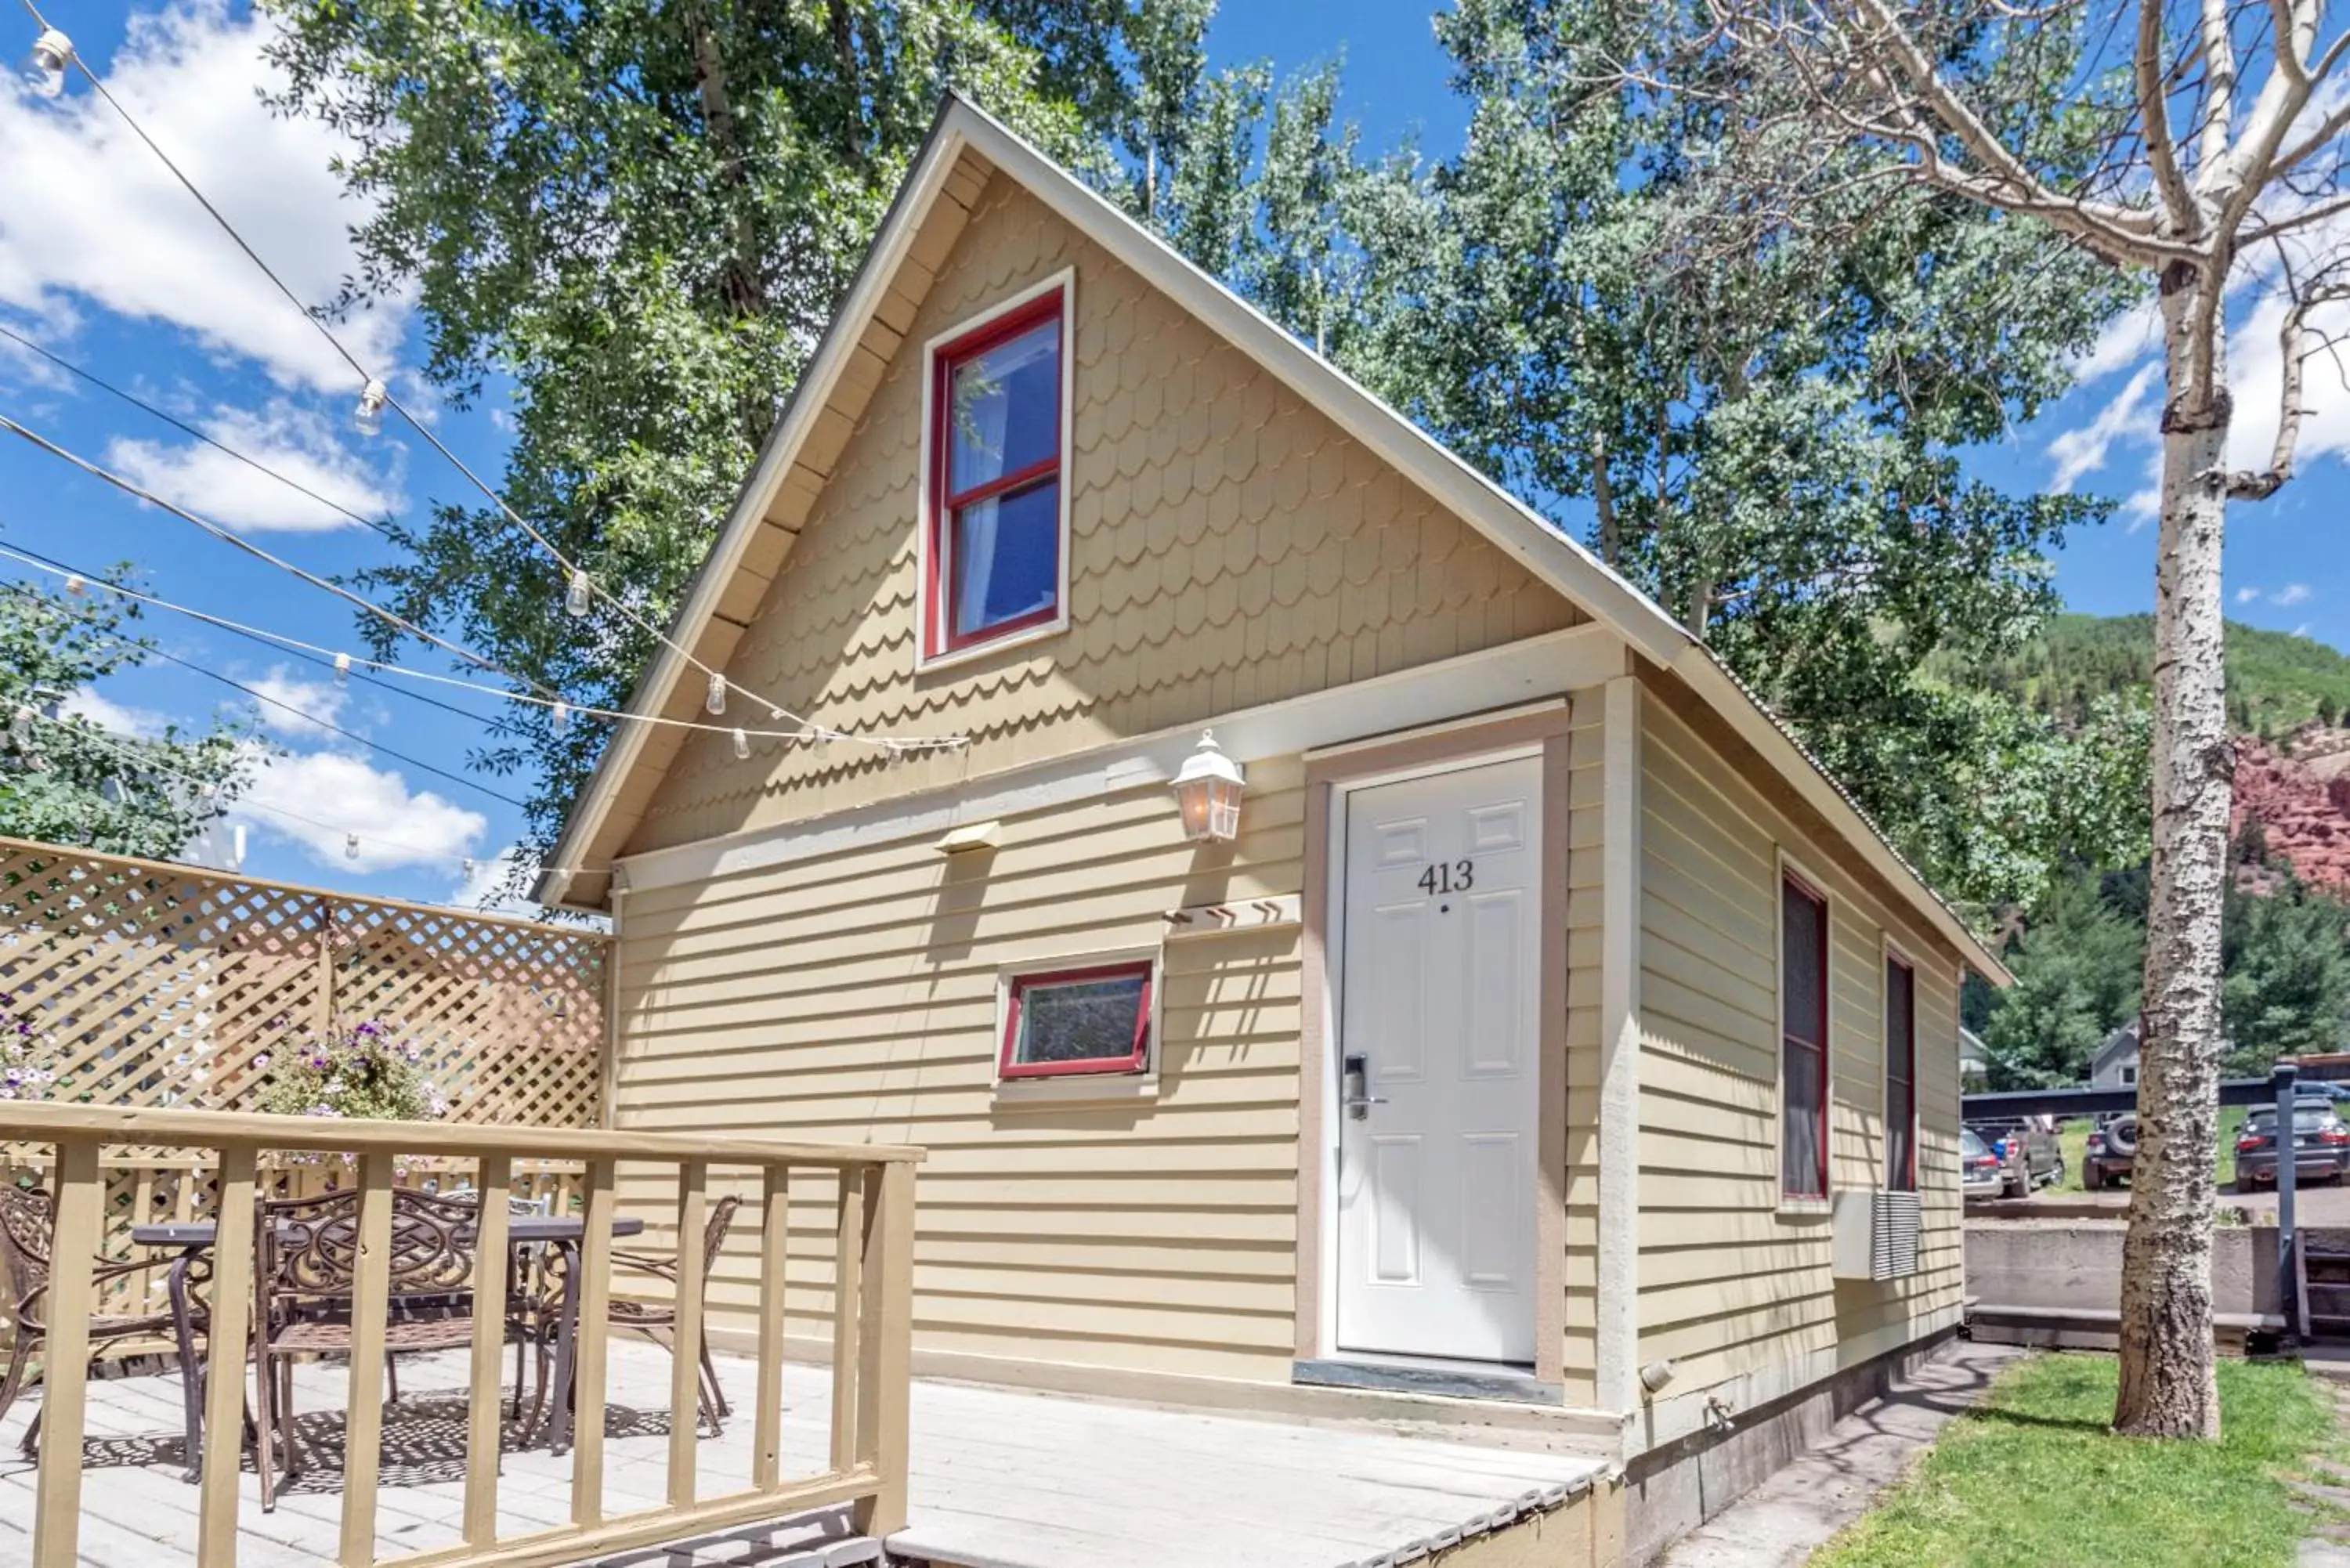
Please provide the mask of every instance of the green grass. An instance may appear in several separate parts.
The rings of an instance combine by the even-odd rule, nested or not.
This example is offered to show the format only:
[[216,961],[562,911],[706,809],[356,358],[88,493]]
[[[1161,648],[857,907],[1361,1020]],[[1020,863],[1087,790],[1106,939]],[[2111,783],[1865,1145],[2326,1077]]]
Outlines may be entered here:
[[[2095,1123],[2087,1118],[2059,1124],[2059,1134],[2065,1170],[2061,1179],[2040,1190],[2052,1194],[2072,1194],[2085,1191],[2084,1171],[2088,1135]],[[2235,1144],[2247,1107],[2224,1106],[2220,1110],[2215,1159],[2215,1180],[2223,1190],[2233,1182],[2235,1174]]]
[[2000,1377],[1981,1407],[1951,1423],[1911,1475],[1813,1559],[1811,1568],[2284,1568],[2316,1521],[2294,1510],[2284,1479],[2334,1441],[2334,1428],[2324,1394],[2295,1364],[2222,1361],[2219,1367],[2225,1438],[2214,1444],[2116,1438],[2106,1429],[2113,1412],[2117,1364],[2112,1357],[2059,1355],[2030,1361]]

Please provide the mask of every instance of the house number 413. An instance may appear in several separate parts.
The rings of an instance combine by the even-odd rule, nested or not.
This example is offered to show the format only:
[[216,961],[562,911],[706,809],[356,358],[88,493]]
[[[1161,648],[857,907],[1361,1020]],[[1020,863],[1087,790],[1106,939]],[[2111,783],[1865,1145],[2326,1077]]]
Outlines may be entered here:
[[1465,858],[1453,862],[1440,862],[1428,865],[1416,885],[1430,895],[1441,895],[1470,890],[1473,885],[1473,860]]

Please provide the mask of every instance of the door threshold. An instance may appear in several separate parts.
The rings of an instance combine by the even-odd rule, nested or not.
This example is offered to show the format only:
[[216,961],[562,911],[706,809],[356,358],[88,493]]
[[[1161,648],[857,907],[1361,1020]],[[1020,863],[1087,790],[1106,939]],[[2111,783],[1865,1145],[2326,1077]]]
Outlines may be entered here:
[[1402,1392],[1450,1397],[1499,1400],[1536,1405],[1564,1406],[1564,1385],[1541,1381],[1529,1373],[1505,1364],[1420,1362],[1395,1359],[1320,1358],[1293,1362],[1293,1383],[1382,1392]]

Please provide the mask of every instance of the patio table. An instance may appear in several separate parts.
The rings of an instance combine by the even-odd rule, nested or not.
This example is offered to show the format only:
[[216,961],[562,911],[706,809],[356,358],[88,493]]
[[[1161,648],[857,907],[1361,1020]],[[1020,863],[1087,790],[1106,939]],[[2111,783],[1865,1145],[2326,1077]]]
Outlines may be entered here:
[[[193,1266],[209,1253],[218,1234],[213,1221],[180,1221],[135,1225],[131,1240],[141,1246],[179,1251],[167,1271],[167,1284],[182,1368],[189,1480],[201,1479],[203,1382],[196,1365],[192,1314],[189,1299],[189,1276]],[[578,1293],[567,1289],[557,1338],[554,1384],[556,1403],[549,1422],[550,1448],[557,1450],[568,1441],[572,1407],[572,1358]],[[508,1219],[508,1249],[536,1245],[552,1246],[564,1253],[574,1279],[584,1220],[574,1217],[515,1215]],[[610,1233],[617,1238],[639,1235],[645,1228],[641,1216],[615,1216]]]

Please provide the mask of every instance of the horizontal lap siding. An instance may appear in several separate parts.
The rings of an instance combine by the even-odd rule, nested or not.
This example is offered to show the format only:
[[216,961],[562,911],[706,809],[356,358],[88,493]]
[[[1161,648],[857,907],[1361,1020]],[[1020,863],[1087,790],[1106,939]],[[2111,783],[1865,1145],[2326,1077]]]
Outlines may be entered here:
[[[1166,946],[1155,1102],[1082,1105],[1000,1098],[994,1081],[998,968],[1158,943],[1174,907],[1299,891],[1303,846],[1302,766],[1293,759],[1252,764],[1242,839],[1231,853],[1184,845],[1163,786],[1005,818],[997,850],[947,857],[926,836],[629,896],[619,951],[622,1043],[615,1091],[619,1124],[633,1128],[750,1131],[844,1141],[913,1142],[931,1150],[918,1180],[917,1345],[1018,1359],[1286,1381],[1293,1341],[1300,971],[1295,928],[1178,940]],[[813,1171],[794,1183],[789,1303],[793,1333],[821,1335],[829,1304],[832,1182]],[[723,1255],[712,1284],[712,1322],[724,1330],[751,1328],[756,1250],[746,1236]],[[623,1168],[622,1204],[648,1220],[647,1249],[672,1246],[673,1173]],[[743,1173],[717,1171],[713,1189],[750,1191]]]
[[[1957,1015],[1955,955],[1891,917],[1830,849],[1801,834],[1700,737],[1653,699],[1643,704],[1639,1358],[1679,1361],[1681,1386],[1694,1387],[1832,1349],[1957,1306],[1962,1273],[1956,1187]],[[1884,1164],[1881,942],[1888,927],[1917,961],[1921,1182],[1926,1228],[1921,1274],[1885,1287],[1832,1278],[1826,1216],[1779,1212],[1777,852],[1782,847],[1826,885],[1831,905],[1830,1012],[1832,1179],[1837,1191],[1879,1186]]]

